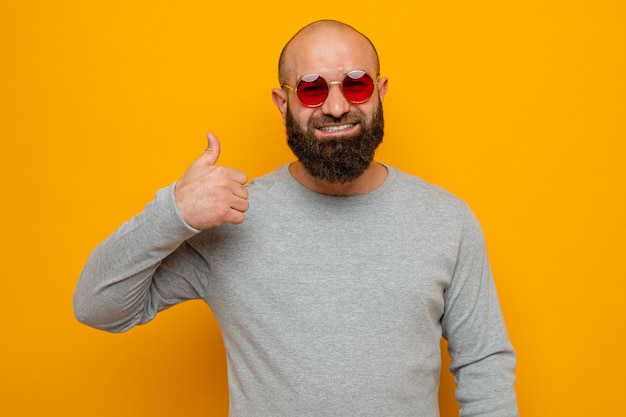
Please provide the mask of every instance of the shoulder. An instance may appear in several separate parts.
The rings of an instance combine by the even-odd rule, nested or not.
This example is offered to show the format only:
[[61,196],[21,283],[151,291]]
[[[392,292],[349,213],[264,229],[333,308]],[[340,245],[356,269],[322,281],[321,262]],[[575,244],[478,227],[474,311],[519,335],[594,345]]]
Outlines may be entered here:
[[431,183],[418,176],[406,173],[392,166],[386,165],[390,175],[388,187],[388,192],[394,193],[394,197],[405,203],[409,203],[413,206],[417,206],[440,210],[448,210],[464,212],[468,209],[466,202],[442,187]]
[[248,214],[253,211],[257,211],[261,207],[268,210],[272,207],[282,211],[295,201],[308,198],[302,187],[292,178],[289,172],[289,165],[281,165],[273,170],[253,179],[247,186],[249,196],[250,208]]
[[393,194],[390,198],[400,201],[406,214],[405,218],[410,219],[438,230],[443,234],[450,233],[456,236],[455,241],[465,241],[465,245],[480,247],[484,246],[484,237],[480,222],[469,205],[462,199],[440,186],[432,184],[419,177],[406,173],[394,168],[390,168],[390,172],[395,171],[395,181],[392,182]]
[[254,178],[248,185],[249,190],[254,192],[261,191],[267,191],[278,185],[288,186],[290,182],[290,173],[289,175],[288,165],[281,165],[273,170],[261,176]]

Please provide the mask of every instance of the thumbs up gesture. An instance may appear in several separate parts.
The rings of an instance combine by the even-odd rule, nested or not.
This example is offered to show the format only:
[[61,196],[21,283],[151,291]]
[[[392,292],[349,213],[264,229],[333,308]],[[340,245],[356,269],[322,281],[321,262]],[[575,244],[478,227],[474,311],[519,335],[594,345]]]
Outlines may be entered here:
[[190,166],[175,187],[175,198],[177,207],[183,219],[189,226],[201,230],[211,228],[226,223],[241,224],[244,220],[244,213],[248,208],[248,192],[245,186],[247,179],[246,175],[238,170],[216,165],[220,152],[220,142],[213,133],[207,134],[208,146],[201,156],[194,162]]

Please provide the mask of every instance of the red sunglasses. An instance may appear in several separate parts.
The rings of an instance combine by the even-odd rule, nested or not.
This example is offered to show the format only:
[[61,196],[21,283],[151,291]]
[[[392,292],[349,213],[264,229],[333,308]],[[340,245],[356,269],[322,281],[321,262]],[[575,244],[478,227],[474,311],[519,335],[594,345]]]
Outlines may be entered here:
[[342,81],[327,82],[323,77],[317,74],[311,74],[305,75],[298,80],[295,88],[285,84],[281,84],[281,87],[285,87],[294,91],[302,104],[307,107],[317,107],[322,105],[326,100],[329,94],[330,85],[339,84],[344,97],[353,104],[361,104],[367,101],[373,93],[375,84],[374,80],[363,70],[353,70],[348,73]]

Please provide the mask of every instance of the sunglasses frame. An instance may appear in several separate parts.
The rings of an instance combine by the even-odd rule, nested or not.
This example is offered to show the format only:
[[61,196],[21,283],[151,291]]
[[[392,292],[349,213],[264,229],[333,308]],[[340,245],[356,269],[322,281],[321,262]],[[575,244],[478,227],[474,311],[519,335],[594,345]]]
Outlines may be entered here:
[[[314,73],[306,74],[299,78],[295,88],[285,83],[281,84],[281,88],[285,87],[293,91],[300,102],[304,107],[314,108],[322,106],[328,98],[331,86],[336,84],[340,86],[340,89],[344,98],[352,104],[362,104],[368,101],[374,93],[376,84],[380,78],[380,74],[374,79],[364,70],[356,69],[348,72],[341,81],[336,81],[328,82],[325,78],[318,74]],[[307,104],[303,103],[298,94],[298,87],[304,78],[312,76],[316,76],[316,80],[320,78],[326,82],[327,88],[326,96],[323,101],[317,104]],[[371,94],[366,99],[358,101],[350,100],[343,91],[343,86],[346,79],[353,78],[349,75],[355,73],[363,73],[358,77],[352,79],[359,79],[366,75],[371,80],[374,87]]]

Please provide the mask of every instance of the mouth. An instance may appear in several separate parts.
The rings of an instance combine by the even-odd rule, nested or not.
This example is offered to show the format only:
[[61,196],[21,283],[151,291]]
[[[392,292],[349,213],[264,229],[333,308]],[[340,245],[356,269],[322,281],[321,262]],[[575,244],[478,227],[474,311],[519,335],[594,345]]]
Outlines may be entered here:
[[333,125],[329,125],[318,127],[317,129],[325,133],[346,133],[357,126],[357,124],[355,123],[345,123],[347,124]]

